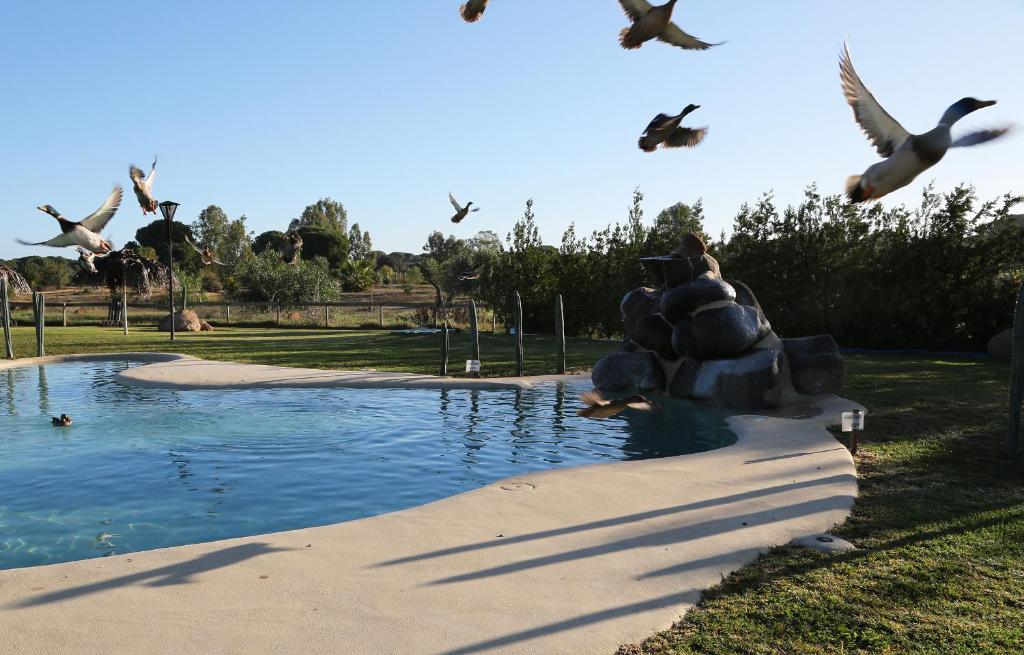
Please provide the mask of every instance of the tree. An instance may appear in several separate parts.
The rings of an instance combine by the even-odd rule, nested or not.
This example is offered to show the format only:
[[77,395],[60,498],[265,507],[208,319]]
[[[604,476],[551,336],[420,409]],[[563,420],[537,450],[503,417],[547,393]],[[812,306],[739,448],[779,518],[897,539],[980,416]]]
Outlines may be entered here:
[[699,200],[691,206],[681,202],[675,204],[661,211],[655,219],[653,226],[646,236],[646,249],[648,253],[664,255],[668,254],[679,245],[683,237],[690,233],[694,233],[701,237],[705,243],[710,243],[710,238],[704,230],[703,221],[703,202]]
[[328,197],[319,199],[315,204],[306,207],[299,218],[294,219],[290,222],[289,229],[294,230],[314,227],[329,231],[339,232],[344,235],[347,231],[347,213],[342,203],[333,200]]
[[371,238],[368,231],[362,232],[358,223],[354,223],[349,232],[349,259],[362,260],[369,258],[373,251]]
[[333,270],[338,270],[348,258],[349,244],[347,236],[342,232],[314,226],[299,228],[298,233],[303,241],[302,253],[304,258],[323,257],[328,263],[329,267]]
[[252,235],[246,228],[246,215],[229,223],[225,233],[216,250],[222,262],[227,266],[233,266],[252,252]]
[[284,232],[274,230],[270,230],[262,233],[255,237],[252,244],[252,250],[254,254],[259,254],[269,250],[273,252],[280,252],[284,245],[286,236]]
[[[173,254],[175,266],[191,272],[197,272],[202,266],[201,259],[185,241],[186,236],[194,241],[194,236],[189,226],[179,222],[172,222],[172,228]],[[166,263],[167,251],[167,245],[166,240],[167,228],[164,220],[158,219],[143,227],[138,229],[135,240],[140,246],[153,248],[159,255],[160,261]]]
[[293,306],[316,302],[326,302],[336,300],[338,296],[338,284],[331,275],[326,261],[322,258],[304,259],[294,265],[285,264],[275,252],[265,251],[260,254],[243,259],[236,268],[234,278],[238,286],[241,297],[248,300],[276,302],[286,306]]
[[190,226],[191,232],[199,245],[205,248],[209,248],[220,255],[220,243],[226,238],[230,221],[224,210],[215,205],[210,205],[199,213],[198,217]]

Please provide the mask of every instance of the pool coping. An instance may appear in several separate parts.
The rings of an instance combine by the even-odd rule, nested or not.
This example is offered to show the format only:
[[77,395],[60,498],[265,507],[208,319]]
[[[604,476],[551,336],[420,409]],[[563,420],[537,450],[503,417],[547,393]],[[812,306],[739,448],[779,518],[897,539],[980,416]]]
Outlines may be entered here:
[[[809,534],[825,531],[846,519],[857,494],[856,471],[848,451],[825,429],[842,411],[861,407],[835,395],[813,397],[822,414],[801,420],[743,414],[727,418],[738,442],[715,451],[662,459],[598,464],[522,475],[415,508],[338,524],[47,566],[0,571],[0,622],[6,629],[0,652],[36,653],[102,651],[106,653],[263,652],[436,653],[613,652],[619,644],[638,641],[668,626],[699,600],[701,592],[772,547]],[[66,361],[133,359],[152,363],[121,379],[125,383],[174,388],[219,389],[237,386],[240,373],[250,387],[311,386],[454,388],[519,388],[564,377],[476,380],[368,372],[338,372],[220,363],[179,355],[124,353],[4,361],[0,369]]]

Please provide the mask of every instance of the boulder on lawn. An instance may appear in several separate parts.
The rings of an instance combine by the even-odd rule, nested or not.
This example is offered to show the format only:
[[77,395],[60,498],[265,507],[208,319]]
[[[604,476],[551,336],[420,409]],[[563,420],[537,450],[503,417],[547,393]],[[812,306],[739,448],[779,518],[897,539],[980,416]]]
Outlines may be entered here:
[[997,334],[990,339],[987,345],[987,350],[994,360],[1004,362],[1011,362],[1012,358],[1012,350],[1013,330],[1010,328]]
[[733,301],[736,297],[736,292],[731,285],[709,273],[705,273],[692,281],[676,286],[661,297],[658,306],[660,313],[672,324],[706,304],[722,301]]
[[845,365],[836,343],[831,335],[819,335],[810,337],[783,339],[782,343],[790,366],[793,386],[796,391],[803,394],[814,395],[824,393],[840,393],[845,383]]
[[634,390],[649,391],[663,390],[665,385],[665,376],[656,356],[650,352],[617,352],[602,358],[595,366],[591,374],[593,386],[604,391],[613,392]]
[[701,310],[692,316],[684,316],[675,326],[672,339],[674,348],[679,354],[700,360],[713,359],[740,355],[771,333],[771,326],[761,311],[753,307],[740,305],[734,302]]
[[[197,332],[201,331],[201,322],[195,311],[186,309],[175,313],[173,316],[174,322],[174,328],[176,332]],[[158,331],[169,332],[171,325],[171,316],[169,313],[159,321],[158,327]]]
[[670,393],[673,397],[704,401],[720,406],[742,409],[762,409],[780,405],[783,397],[785,359],[783,351],[780,347],[774,345],[755,349],[740,357],[702,361],[689,359],[678,370],[672,382]]

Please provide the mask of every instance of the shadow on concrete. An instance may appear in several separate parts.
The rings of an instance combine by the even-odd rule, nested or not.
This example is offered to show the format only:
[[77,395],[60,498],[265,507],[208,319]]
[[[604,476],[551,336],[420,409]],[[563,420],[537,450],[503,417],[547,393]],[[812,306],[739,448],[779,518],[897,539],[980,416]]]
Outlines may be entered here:
[[247,543],[204,554],[192,560],[82,586],[59,590],[20,601],[9,605],[8,609],[22,609],[61,601],[131,585],[145,583],[151,587],[159,587],[194,583],[193,576],[206,572],[230,566],[249,559],[270,553],[293,550],[273,547],[265,543]]
[[683,525],[664,530],[551,555],[523,560],[474,572],[452,576],[433,581],[429,585],[441,585],[490,578],[571,561],[601,556],[618,551],[645,548],[671,546],[747,528],[816,514],[852,504],[854,497],[846,495],[832,495],[818,499],[729,516],[692,524]]
[[805,481],[785,484],[681,505],[653,510],[566,527],[507,537],[424,553],[379,563],[375,567],[393,566],[491,548],[499,547],[586,531],[614,527],[680,513],[730,504],[747,500],[775,495],[815,486],[833,484],[843,482],[856,482],[855,476],[848,474],[838,474]]

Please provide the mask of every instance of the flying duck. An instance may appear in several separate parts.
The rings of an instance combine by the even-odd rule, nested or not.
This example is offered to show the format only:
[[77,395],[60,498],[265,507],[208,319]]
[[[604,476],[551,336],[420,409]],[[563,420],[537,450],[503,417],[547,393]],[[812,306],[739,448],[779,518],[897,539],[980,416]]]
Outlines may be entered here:
[[95,261],[96,255],[92,252],[83,248],[79,247],[76,249],[79,254],[79,262],[83,269],[94,274],[98,273],[98,269],[95,265]]
[[115,186],[112,192],[100,208],[84,219],[78,222],[69,221],[50,205],[44,205],[37,208],[52,216],[59,222],[62,234],[48,241],[36,243],[16,240],[23,245],[44,245],[54,247],[61,247],[80,246],[94,253],[109,252],[112,248],[111,244],[99,235],[113,217],[119,207],[122,197],[122,190],[121,186]]
[[706,43],[684,32],[671,21],[673,9],[678,0],[669,0],[665,5],[653,6],[646,0],[618,0],[628,18],[632,21],[632,25],[622,30],[620,34],[620,43],[624,49],[636,49],[653,38],[688,50],[704,50],[722,43]]
[[481,18],[487,6],[488,0],[470,0],[459,7],[459,12],[462,18],[468,23],[475,23]]
[[645,130],[644,135],[639,139],[638,146],[645,152],[654,152],[660,144],[663,148],[685,147],[694,147],[702,142],[708,131],[707,127],[697,129],[680,127],[680,123],[685,116],[700,108],[700,105],[690,104],[680,114],[673,116],[658,114],[651,122]]
[[155,176],[157,160],[155,156],[149,175],[144,177],[143,171],[133,164],[130,167],[130,176],[133,183],[134,191],[144,215],[148,213],[156,213],[158,205],[157,201],[152,194],[152,189]]
[[297,265],[300,259],[300,255],[303,244],[301,236],[295,231],[289,231],[286,235],[282,250],[282,259],[286,264]]
[[473,271],[468,271],[463,273],[458,277],[459,281],[471,281],[478,280],[481,276],[481,270],[475,270]]
[[211,248],[201,248],[194,243],[186,233],[185,238],[186,243],[197,253],[199,254],[204,265],[207,266],[214,264],[223,265],[223,262],[217,260]]
[[467,217],[469,213],[479,211],[479,207],[475,207],[471,209],[473,202],[468,202],[466,206],[462,207],[456,200],[453,195],[449,192],[449,199],[456,211],[456,214],[451,218],[451,222],[458,224]]
[[588,406],[579,410],[576,415],[587,418],[598,419],[608,418],[619,414],[628,408],[641,411],[653,411],[660,410],[661,406],[641,395],[633,395],[622,399],[606,400],[597,392],[588,392],[581,395],[581,401]]
[[840,59],[840,68],[843,92],[853,111],[855,119],[884,160],[869,167],[862,175],[849,177],[846,184],[846,195],[855,203],[878,199],[909,184],[919,175],[939,162],[950,148],[974,146],[997,138],[1008,132],[1010,127],[976,131],[964,135],[954,141],[951,136],[951,127],[962,118],[979,109],[994,105],[996,101],[982,101],[967,96],[949,107],[941,117],[937,126],[928,132],[917,135],[911,134],[884,110],[861,80],[853,65],[848,47],[845,43]]

